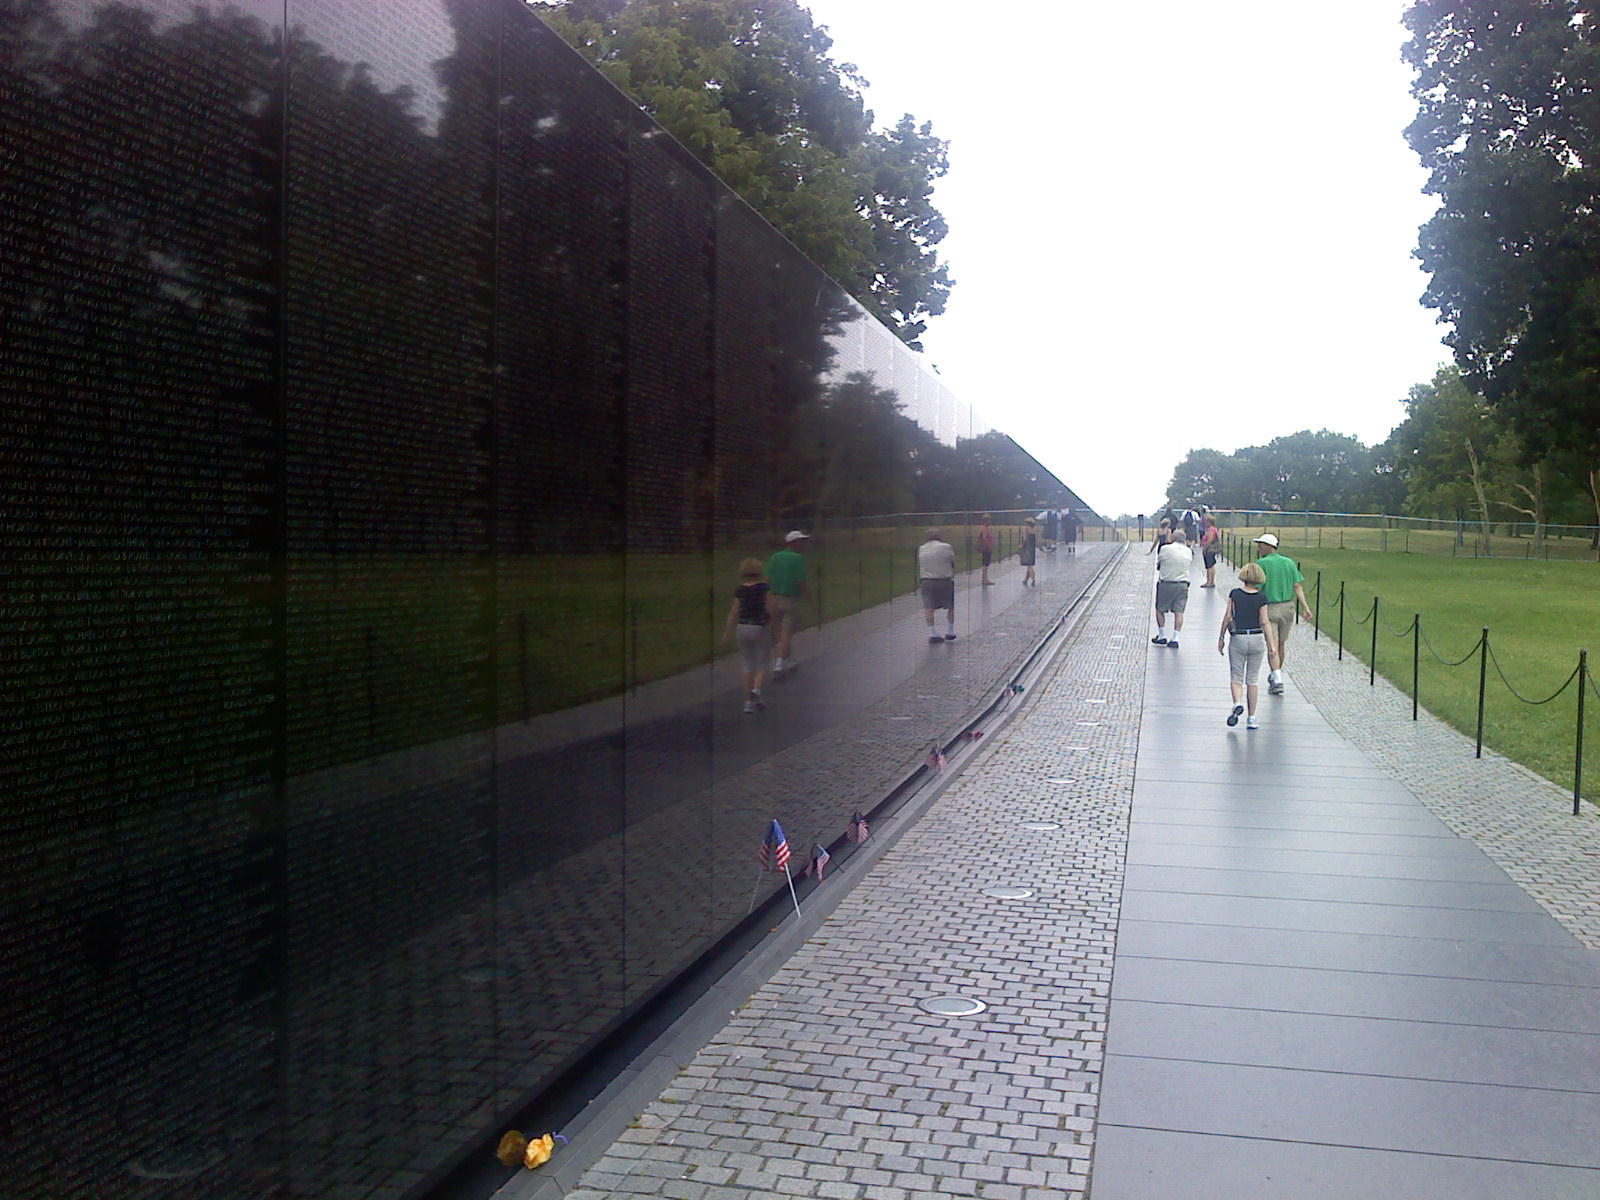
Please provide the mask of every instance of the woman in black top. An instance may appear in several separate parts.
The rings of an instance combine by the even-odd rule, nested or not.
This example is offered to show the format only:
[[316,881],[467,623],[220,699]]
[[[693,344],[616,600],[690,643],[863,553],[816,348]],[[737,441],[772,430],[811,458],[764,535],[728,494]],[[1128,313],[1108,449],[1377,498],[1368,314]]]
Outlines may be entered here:
[[1021,539],[1019,559],[1021,565],[1025,567],[1024,586],[1036,585],[1035,568],[1038,542],[1037,535],[1037,527],[1035,518],[1030,517],[1025,520]]
[[770,585],[762,580],[763,566],[759,559],[747,558],[740,563],[741,584],[735,588],[723,636],[725,643],[737,624],[738,642],[743,668],[743,681],[747,696],[743,712],[752,713],[765,709],[761,688],[771,664],[772,646],[768,600]]
[[1247,730],[1260,728],[1256,716],[1258,693],[1257,681],[1262,661],[1274,647],[1274,634],[1270,623],[1263,617],[1267,599],[1260,588],[1265,579],[1264,571],[1257,562],[1249,562],[1240,567],[1238,575],[1241,585],[1229,594],[1218,641],[1219,654],[1227,653],[1230,666],[1230,684],[1233,703],[1226,722],[1231,727],[1237,725],[1248,704]]

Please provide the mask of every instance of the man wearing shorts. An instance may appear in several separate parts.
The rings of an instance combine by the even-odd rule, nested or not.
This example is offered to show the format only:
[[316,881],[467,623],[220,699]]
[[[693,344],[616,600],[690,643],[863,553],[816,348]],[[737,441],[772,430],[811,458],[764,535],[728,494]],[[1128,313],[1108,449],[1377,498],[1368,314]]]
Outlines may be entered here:
[[766,564],[765,573],[771,588],[768,599],[773,621],[776,660],[773,669],[774,682],[783,680],[796,668],[791,656],[792,634],[801,617],[801,602],[807,591],[806,563],[802,552],[810,536],[799,530],[792,530],[785,537],[785,548],[774,553]]
[[[918,549],[918,561],[923,609],[930,643],[955,640],[955,593],[954,589],[956,560],[953,547],[941,540],[939,528],[929,528],[927,532],[927,541]],[[946,610],[947,628],[942,638],[934,629],[934,613],[941,608]]]
[[[1157,631],[1151,641],[1155,644],[1178,648],[1180,632],[1183,626],[1189,587],[1193,556],[1187,545],[1183,530],[1179,528],[1172,532],[1171,541],[1161,547],[1157,554],[1157,579],[1155,597],[1155,608]],[[1165,625],[1167,613],[1173,614],[1174,625],[1171,639],[1167,635]]]
[[1274,652],[1269,658],[1268,692],[1278,696],[1284,693],[1283,675],[1288,637],[1294,626],[1297,607],[1306,622],[1314,619],[1303,589],[1303,576],[1294,560],[1278,551],[1278,539],[1272,533],[1264,533],[1255,539],[1259,563],[1266,577],[1262,589],[1267,599],[1265,615],[1275,632]]
[[991,514],[986,513],[982,515],[982,523],[976,539],[981,556],[981,586],[992,586],[993,582],[988,576],[997,539],[991,524],[992,518]]

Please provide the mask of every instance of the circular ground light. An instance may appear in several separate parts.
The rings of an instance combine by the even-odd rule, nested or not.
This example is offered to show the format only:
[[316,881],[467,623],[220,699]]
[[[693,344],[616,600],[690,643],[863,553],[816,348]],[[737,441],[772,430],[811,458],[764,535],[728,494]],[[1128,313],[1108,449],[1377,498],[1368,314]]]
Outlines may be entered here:
[[926,1011],[941,1015],[972,1015],[985,1011],[987,1007],[985,1003],[970,997],[951,995],[945,996],[931,997],[920,1002],[920,1007]]
[[1014,886],[1002,886],[983,889],[983,894],[991,897],[1003,899],[1022,899],[1031,898],[1034,894],[1033,889]]
[[1049,821],[1029,821],[1022,823],[1021,827],[1028,830],[1035,831],[1047,831],[1061,829],[1061,824]]

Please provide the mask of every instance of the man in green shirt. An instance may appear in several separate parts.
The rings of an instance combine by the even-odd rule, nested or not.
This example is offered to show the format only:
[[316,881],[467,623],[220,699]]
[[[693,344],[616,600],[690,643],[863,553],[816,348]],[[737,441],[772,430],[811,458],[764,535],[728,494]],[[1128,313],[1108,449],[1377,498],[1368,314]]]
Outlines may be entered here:
[[774,553],[766,564],[765,573],[770,586],[769,603],[773,618],[776,656],[773,672],[774,681],[781,681],[796,668],[791,656],[792,634],[801,614],[801,602],[807,591],[806,562],[802,551],[809,541],[809,535],[799,530],[792,530],[786,535],[784,548]]
[[1289,634],[1294,627],[1297,606],[1306,623],[1314,619],[1303,589],[1303,576],[1294,560],[1278,551],[1278,539],[1272,533],[1264,533],[1255,540],[1259,563],[1266,577],[1262,589],[1267,599],[1265,615],[1272,623],[1275,634],[1275,649],[1269,658],[1268,691],[1272,694],[1282,694],[1284,690],[1282,669],[1286,660],[1286,650]]

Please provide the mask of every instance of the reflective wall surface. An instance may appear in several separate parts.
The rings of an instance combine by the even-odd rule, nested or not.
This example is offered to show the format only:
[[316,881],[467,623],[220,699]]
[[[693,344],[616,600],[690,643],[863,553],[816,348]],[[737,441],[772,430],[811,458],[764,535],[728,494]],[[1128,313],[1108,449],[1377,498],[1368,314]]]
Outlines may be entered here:
[[[831,520],[904,510],[917,449],[984,431],[893,339],[512,0],[116,0],[0,0],[0,445],[5,449],[1,530],[0,958],[0,1124],[8,1196],[396,1198],[417,1191],[746,914],[755,846],[775,809],[821,831],[919,752],[905,735],[821,764],[795,749],[840,719],[829,711],[752,735],[734,713],[720,634],[740,558],[769,555],[796,524],[825,536]],[[869,532],[831,585],[870,603],[881,556]]]

